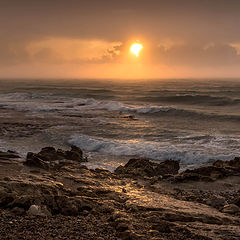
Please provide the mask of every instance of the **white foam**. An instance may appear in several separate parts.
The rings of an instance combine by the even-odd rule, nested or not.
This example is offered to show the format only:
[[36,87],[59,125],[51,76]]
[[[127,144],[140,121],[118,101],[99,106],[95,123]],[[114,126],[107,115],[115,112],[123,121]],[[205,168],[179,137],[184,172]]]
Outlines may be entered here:
[[168,107],[156,106],[147,104],[141,105],[131,105],[125,104],[115,101],[108,101],[104,100],[100,101],[92,98],[71,98],[55,96],[50,94],[42,94],[20,93],[12,93],[10,94],[0,94],[0,104],[6,108],[15,109],[22,111],[40,112],[45,111],[49,112],[54,111],[68,110],[69,109],[77,111],[96,110],[118,111],[125,112],[130,112],[144,114],[161,112],[165,112],[174,109]]
[[236,149],[236,154],[232,151],[227,151],[223,146],[220,152],[219,146],[215,146],[211,142],[206,146],[202,145],[184,144],[176,144],[174,145],[169,142],[155,142],[140,140],[114,140],[106,139],[102,138],[90,137],[86,135],[73,135],[69,141],[69,143],[77,146],[87,151],[93,152],[97,152],[114,155],[121,156],[133,156],[144,157],[159,160],[171,159],[176,160],[181,160],[181,163],[185,165],[199,165],[207,163],[211,160],[217,159],[228,160],[232,159],[238,155]]

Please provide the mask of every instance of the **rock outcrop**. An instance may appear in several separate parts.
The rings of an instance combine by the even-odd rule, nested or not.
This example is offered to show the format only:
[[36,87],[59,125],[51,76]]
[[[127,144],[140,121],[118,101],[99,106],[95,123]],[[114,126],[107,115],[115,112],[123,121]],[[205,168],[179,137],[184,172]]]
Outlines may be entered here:
[[119,166],[115,171],[116,174],[118,174],[130,177],[156,177],[154,176],[160,177],[171,174],[177,174],[179,169],[179,162],[177,161],[171,160],[167,160],[160,163],[156,163],[151,161],[147,159],[130,159],[127,164],[123,166]]
[[213,181],[231,176],[240,176],[240,158],[236,157],[235,159],[228,161],[224,161],[218,160],[214,162],[212,166],[205,166],[190,170],[191,169],[188,169],[180,174],[174,177],[174,181],[180,182],[193,181]]
[[83,153],[81,149],[75,146],[72,146],[70,151],[65,151],[61,149],[56,150],[56,149],[52,147],[48,147],[42,148],[42,149],[39,153],[35,153],[29,152],[27,155],[26,162],[25,160],[24,164],[31,167],[36,167],[46,169],[48,169],[56,167],[60,167],[69,163],[69,161],[75,161],[80,163],[82,162],[86,162],[88,158],[84,157],[83,158]]
[[9,151],[5,152],[0,151],[0,161],[4,161],[8,160],[6,161],[13,159],[18,159],[21,157],[14,151],[7,150]]
[[[219,239],[240,239],[240,232],[239,183],[240,177],[236,173],[238,159],[228,163],[221,161],[221,165],[208,167],[208,172],[203,168],[192,170],[198,176],[201,181],[183,182],[169,181],[182,175],[183,173],[178,174],[179,162],[170,160],[158,163],[145,159],[131,159],[127,164],[116,169],[115,173],[102,169],[92,170],[81,164],[84,159],[81,150],[74,147],[69,151],[57,150],[48,146],[36,154],[30,152],[25,163],[14,161],[4,165],[0,161],[0,238],[13,240],[24,239],[65,239],[116,240],[120,239],[151,240],[156,239],[171,240],[198,239],[202,240]],[[223,173],[229,169],[235,174],[232,179],[226,173],[214,181],[213,175],[216,169],[223,169]],[[202,180],[206,176],[213,179],[206,185]],[[42,168],[38,169],[29,168],[28,165]],[[226,182],[221,177],[227,178]]]

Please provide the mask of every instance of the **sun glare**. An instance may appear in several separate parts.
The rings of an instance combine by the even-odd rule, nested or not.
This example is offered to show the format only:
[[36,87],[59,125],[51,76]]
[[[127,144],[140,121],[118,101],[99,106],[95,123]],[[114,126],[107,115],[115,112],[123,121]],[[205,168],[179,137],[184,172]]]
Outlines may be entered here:
[[130,49],[131,53],[135,54],[136,56],[137,57],[138,57],[140,52],[143,48],[142,44],[138,43],[134,43],[134,45],[133,43]]

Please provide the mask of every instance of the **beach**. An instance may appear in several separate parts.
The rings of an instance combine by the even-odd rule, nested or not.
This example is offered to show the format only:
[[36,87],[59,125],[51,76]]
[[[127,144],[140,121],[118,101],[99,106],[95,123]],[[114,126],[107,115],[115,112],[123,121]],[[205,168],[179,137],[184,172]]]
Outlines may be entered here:
[[0,238],[6,240],[29,239],[90,239],[94,240],[111,239],[121,240],[142,239],[205,239],[240,239],[240,214],[239,181],[240,158],[236,158],[230,161],[217,161],[211,166],[185,171],[179,174],[179,162],[171,160],[164,161],[159,164],[145,159],[130,159],[126,165],[119,166],[113,173],[105,169],[88,169],[84,164],[87,160],[84,153],[77,146],[67,150],[55,149],[51,147],[45,147],[38,153],[29,153],[24,160],[13,151],[0,152]]
[[0,103],[0,239],[91,239],[96,240],[109,239],[113,240],[130,239],[239,239],[240,211],[239,193],[240,173],[239,145],[240,141],[239,122],[240,118],[239,105],[239,82],[233,82],[226,87],[222,81],[189,83],[185,81],[179,82],[147,82],[117,84],[113,83],[74,81],[70,82],[51,80],[39,81],[1,80]]

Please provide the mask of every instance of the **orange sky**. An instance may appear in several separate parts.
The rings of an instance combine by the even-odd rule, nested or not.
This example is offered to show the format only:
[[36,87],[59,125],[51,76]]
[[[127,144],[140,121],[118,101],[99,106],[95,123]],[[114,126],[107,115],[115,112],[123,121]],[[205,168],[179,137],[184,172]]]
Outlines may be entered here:
[[[60,0],[42,1],[18,0],[9,0],[2,3],[0,10],[0,78],[9,77],[22,78],[31,77],[52,78],[120,78],[124,79],[163,78],[219,77],[240,77],[240,34],[238,30],[240,22],[240,15],[236,9],[240,9],[240,2],[235,0],[214,0],[210,1],[182,0],[180,4],[177,0],[121,1],[122,2],[104,0],[100,2],[95,0],[87,2],[72,0],[66,1]],[[144,46],[138,58],[129,51],[131,44],[138,41]]]

